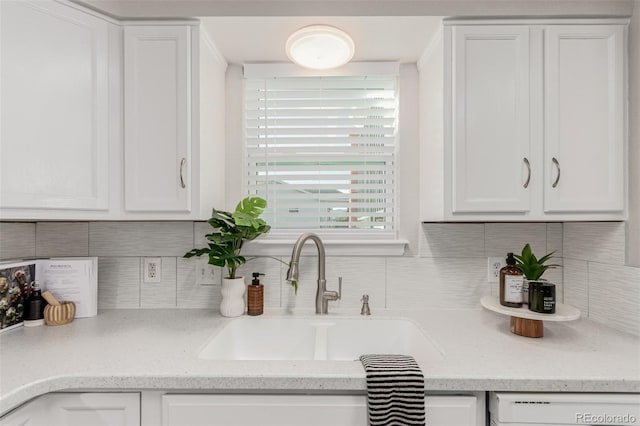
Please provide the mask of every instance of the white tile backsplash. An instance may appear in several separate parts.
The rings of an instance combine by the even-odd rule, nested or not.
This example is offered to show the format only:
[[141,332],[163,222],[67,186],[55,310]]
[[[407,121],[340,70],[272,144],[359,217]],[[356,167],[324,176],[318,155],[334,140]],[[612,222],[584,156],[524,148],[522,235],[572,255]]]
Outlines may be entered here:
[[590,262],[588,270],[589,290],[588,294],[589,300],[589,318],[627,332],[640,336],[640,268],[612,265]]
[[505,256],[509,252],[520,254],[524,246],[529,243],[534,254],[538,257],[540,257],[547,253],[547,223],[487,223],[485,226],[485,253],[487,257],[496,256]]
[[[564,299],[563,295],[564,293],[563,278],[564,274],[563,267],[559,267],[557,268],[551,268],[544,272],[543,278],[552,283],[556,285],[556,298],[559,303],[564,303]],[[553,257],[553,263],[560,264],[562,263],[562,259]]]
[[205,236],[215,230],[208,222],[204,222],[198,221],[200,222],[194,222],[194,248],[202,248],[208,246],[208,241]]
[[460,224],[444,223],[424,223],[421,228],[420,243],[420,256],[425,257],[446,257],[448,258],[485,257],[485,225],[480,223],[464,223]]
[[625,259],[625,226],[624,222],[576,222],[576,223],[564,223],[563,256],[567,258],[597,262],[605,264],[624,265]]
[[140,257],[140,308],[173,308],[177,307],[177,278],[176,257],[161,257],[161,272],[160,276],[161,280],[159,283],[150,283],[144,282],[144,257]]
[[565,303],[572,304],[581,309],[584,317],[636,335],[640,335],[640,268],[624,267],[626,242],[625,222],[576,222],[563,224],[563,251],[565,268],[564,279]]
[[181,256],[193,248],[194,228],[193,222],[91,222],[89,228],[89,250],[90,256]]
[[372,311],[384,309],[386,301],[385,293],[386,289],[386,262],[385,258],[371,257],[328,257],[327,262],[327,270],[326,274],[327,284],[327,289],[337,291],[339,283],[339,277],[343,278],[342,291],[342,297],[340,301],[330,302],[330,308],[358,315],[362,305],[361,299],[364,294],[369,294],[369,304]]
[[140,257],[100,257],[98,261],[98,309],[109,309],[140,308]]
[[43,257],[81,257],[89,255],[89,222],[38,222],[36,225],[36,255]]
[[555,252],[554,255],[555,258],[563,258],[563,223],[547,223],[546,232],[546,242],[547,244],[545,254],[548,253]]
[[579,309],[583,317],[589,317],[589,265],[585,260],[564,259],[564,303],[574,306]]
[[[337,290],[339,276],[343,276],[343,300],[330,303],[330,312],[359,314],[362,294],[369,294],[372,313],[384,309],[446,309],[477,308],[479,298],[486,294],[497,294],[497,284],[487,284],[487,256],[503,256],[510,251],[518,253],[528,241],[537,256],[556,250],[555,263],[562,263],[564,267],[547,271],[544,277],[557,285],[558,300],[580,308],[583,316],[632,333],[640,329],[639,303],[640,283],[638,268],[624,267],[625,225],[621,222],[574,223],[427,223],[420,225],[420,256],[390,257],[330,256],[326,258],[327,289]],[[213,229],[205,222],[48,222],[28,223],[0,222],[0,258],[7,259],[40,256],[99,256],[99,308],[203,308],[218,311],[221,299],[220,288],[223,270],[207,264],[206,255],[199,259],[183,259],[183,255],[192,248],[207,246],[205,235]],[[300,265],[299,291],[297,297],[285,277],[287,265],[268,257],[258,257],[239,268],[249,285],[253,271],[267,274],[260,280],[265,286],[265,308],[283,308],[312,312],[314,308],[318,265],[315,248],[310,245],[304,250]],[[142,257],[162,257],[162,282],[144,283],[141,276]],[[198,274],[200,267],[207,267],[207,278],[202,284]],[[280,259],[287,264],[289,257]]]
[[460,259],[448,258],[426,258],[402,257],[402,258],[387,258],[387,308],[392,309],[449,309],[474,308],[478,306],[481,297],[491,293],[486,277],[486,260],[481,258]]
[[204,285],[199,283],[197,278],[198,268],[198,258],[187,259],[179,257],[176,258],[177,264],[177,289],[176,302],[178,308],[209,309],[219,311],[221,299],[221,269],[212,266],[215,275],[213,280],[213,284],[208,283]]
[[0,259],[4,260],[11,259],[17,259],[29,257],[34,257],[36,254],[36,223],[0,222]]
[[588,271],[588,262],[584,261],[565,258],[564,262],[564,303],[574,306],[580,310],[582,317],[588,317],[589,311],[589,294]]

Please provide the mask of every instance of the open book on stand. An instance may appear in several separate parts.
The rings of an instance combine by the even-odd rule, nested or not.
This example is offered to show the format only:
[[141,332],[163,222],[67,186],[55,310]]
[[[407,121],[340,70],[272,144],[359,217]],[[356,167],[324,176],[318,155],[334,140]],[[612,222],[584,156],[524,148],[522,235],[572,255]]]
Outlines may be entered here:
[[97,257],[79,257],[77,258],[52,258],[29,260],[6,263],[0,263],[0,330],[5,330],[22,324],[26,299],[33,284],[37,282],[42,291],[50,291],[57,300],[64,301],[73,301],[76,306],[75,318],[97,316]]

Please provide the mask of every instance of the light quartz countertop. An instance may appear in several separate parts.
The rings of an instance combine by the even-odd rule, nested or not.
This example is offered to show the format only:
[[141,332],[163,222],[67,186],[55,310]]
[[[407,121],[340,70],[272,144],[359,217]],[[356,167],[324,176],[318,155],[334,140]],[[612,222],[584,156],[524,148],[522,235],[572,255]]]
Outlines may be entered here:
[[[197,358],[200,351],[229,319],[207,310],[100,310],[98,317],[78,319],[65,326],[20,327],[0,334],[0,415],[32,398],[45,393],[64,390],[149,390],[238,391],[274,390],[281,392],[315,391],[366,392],[365,373],[359,361],[214,361]],[[514,335],[509,330],[509,317],[478,308],[470,310],[374,312],[374,316],[413,319],[440,349],[444,356],[427,364],[419,361],[424,374],[426,390],[489,391],[611,392],[640,392],[640,339],[585,319],[559,323],[545,322],[543,339],[533,339]],[[279,311],[264,315],[310,315],[304,312],[292,314]]]

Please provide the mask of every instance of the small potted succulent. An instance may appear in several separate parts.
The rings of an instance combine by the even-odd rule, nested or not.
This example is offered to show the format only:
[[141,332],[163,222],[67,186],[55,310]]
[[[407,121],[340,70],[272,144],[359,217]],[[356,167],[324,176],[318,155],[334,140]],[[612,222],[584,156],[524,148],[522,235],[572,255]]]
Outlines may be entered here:
[[240,254],[244,243],[255,239],[261,235],[269,232],[270,227],[264,220],[259,217],[263,212],[267,202],[261,197],[247,197],[238,203],[234,212],[229,212],[213,209],[212,216],[208,221],[215,231],[205,235],[208,241],[208,247],[190,250],[183,257],[188,258],[207,254],[209,258],[209,264],[227,269],[227,276],[223,276],[222,291],[222,299],[220,310],[222,315],[231,317],[243,315],[245,309],[244,300],[245,285],[244,277],[236,275],[238,267],[248,260]]
[[514,254],[516,261],[516,266],[523,274],[525,278],[523,288],[524,295],[523,299],[528,302],[530,310],[542,313],[555,313],[555,285],[548,282],[541,278],[545,271],[561,266],[557,264],[548,264],[546,262],[553,258],[554,252],[549,253],[538,259],[533,253],[528,242],[524,247],[520,255]]

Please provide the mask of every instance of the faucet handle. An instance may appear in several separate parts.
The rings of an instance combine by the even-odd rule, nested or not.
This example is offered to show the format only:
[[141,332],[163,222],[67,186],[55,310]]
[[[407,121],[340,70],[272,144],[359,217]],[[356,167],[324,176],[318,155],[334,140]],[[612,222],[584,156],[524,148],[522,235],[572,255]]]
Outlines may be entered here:
[[323,294],[323,299],[332,301],[341,300],[342,286],[342,277],[339,277],[339,288],[337,292],[335,291],[326,290]]

